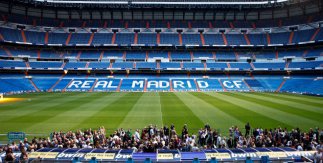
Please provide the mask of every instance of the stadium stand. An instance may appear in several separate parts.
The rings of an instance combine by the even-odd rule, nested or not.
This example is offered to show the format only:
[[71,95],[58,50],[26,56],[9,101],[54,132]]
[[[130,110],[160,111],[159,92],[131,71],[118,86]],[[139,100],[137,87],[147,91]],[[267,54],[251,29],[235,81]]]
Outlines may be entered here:
[[[323,130],[316,127],[307,131],[295,128],[293,120],[286,121],[275,118],[275,114],[289,112],[283,107],[288,106],[293,109],[288,115],[301,121],[305,119],[311,125],[316,125],[321,114],[318,110],[321,103],[318,98],[323,97],[323,24],[322,0],[294,1],[241,0],[241,4],[230,5],[238,0],[227,1],[219,0],[194,1],[184,0],[173,6],[174,1],[156,0],[151,5],[149,0],[91,1],[67,1],[17,0],[15,1],[0,1],[0,95],[8,96],[18,94],[28,97],[28,93],[53,92],[56,101],[63,100],[66,107],[70,107],[57,115],[63,117],[76,111],[81,113],[72,116],[77,119],[87,114],[94,119],[81,120],[90,124],[97,121],[110,125],[111,131],[101,127],[96,130],[90,129],[64,132],[58,130],[53,132],[48,139],[35,137],[31,141],[29,136],[18,144],[0,145],[0,161],[12,152],[17,162],[24,162],[18,153],[26,151],[31,152],[27,161],[34,162],[86,162],[90,160],[106,162],[213,162],[279,162],[314,161],[315,149],[322,152]],[[185,92],[172,94],[165,93],[169,101],[157,97],[158,102],[165,100],[164,104],[171,104],[185,94],[190,98],[180,104],[188,108],[182,113],[199,112],[198,123],[203,123],[233,114],[230,120],[240,123],[246,120],[260,119],[265,116],[276,125],[282,122],[285,126],[271,128],[254,127],[249,134],[237,126],[228,127],[226,131],[221,131],[206,124],[200,128],[183,128],[181,134],[173,124],[168,128],[164,122],[162,103],[158,108],[162,126],[150,124],[139,130],[127,130],[120,127],[120,123],[128,123],[124,117],[129,116],[145,119],[139,114],[155,114],[149,105],[155,102],[142,100],[144,96],[154,97],[161,93],[138,93],[137,102],[131,105],[123,101],[134,92]],[[3,117],[9,115],[0,123],[19,129],[25,125],[28,130],[47,121],[52,124],[57,123],[56,116],[44,110],[33,111],[31,117],[37,119],[37,111],[46,113],[45,117],[40,117],[37,124],[22,123],[29,119],[25,112],[18,112],[15,107],[10,110],[3,110]],[[77,94],[76,97],[86,94],[80,99],[86,101],[93,95],[97,105],[77,104],[75,110],[72,105],[78,101],[74,99],[65,101],[61,97],[62,92],[95,92]],[[297,101],[300,95],[285,97],[288,103],[283,103],[278,92],[286,94],[304,94],[318,97],[310,104],[311,99]],[[101,117],[99,110],[103,110],[116,121],[121,121],[117,124],[104,123],[108,119]],[[70,124],[69,128],[84,128],[69,118],[58,125]],[[129,110],[123,115],[109,111],[121,110],[118,104],[129,105]],[[303,116],[299,114],[301,110],[317,113],[317,117]],[[18,104],[31,108],[41,104],[31,104],[29,99]],[[241,112],[256,113],[255,119],[249,115],[237,118]],[[148,108],[142,113],[136,110],[140,102]],[[268,97],[272,104],[260,103],[266,95],[279,97]],[[50,109],[62,109],[60,103],[52,103]],[[206,114],[215,114],[215,119],[202,119]],[[101,93],[108,96],[97,98],[101,92],[128,92],[126,93]],[[269,112],[269,105],[280,103]],[[170,112],[180,112],[176,105]],[[205,102],[203,106],[194,103],[201,100]],[[3,123],[8,120],[15,120],[14,124]],[[12,118],[11,113],[18,114],[18,119]],[[88,113],[90,106],[96,113]],[[190,121],[191,115],[182,115]],[[314,110],[307,110],[302,106],[308,106]],[[186,92],[203,92],[198,95]],[[220,127],[224,126],[221,122],[215,121]],[[191,109],[190,102],[198,109]],[[172,113],[170,120],[177,120]],[[223,108],[217,104],[223,101]],[[5,134],[0,133],[0,141]],[[216,6],[209,3],[221,3]],[[238,106],[244,102],[245,107]],[[252,3],[263,3],[256,6]],[[263,124],[252,124],[259,127]],[[226,97],[237,100],[230,101]],[[256,97],[253,92],[261,95]],[[261,92],[272,92],[267,94]]]

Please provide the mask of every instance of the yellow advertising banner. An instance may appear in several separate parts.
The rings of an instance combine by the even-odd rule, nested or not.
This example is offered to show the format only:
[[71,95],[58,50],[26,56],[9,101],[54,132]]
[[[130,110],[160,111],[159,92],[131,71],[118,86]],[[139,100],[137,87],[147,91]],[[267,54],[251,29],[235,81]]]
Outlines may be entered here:
[[157,160],[168,160],[173,159],[173,154],[171,153],[158,153],[157,158]]
[[205,153],[208,160],[209,159],[210,159],[214,157],[214,158],[219,159],[231,159],[231,155],[228,153]]
[[87,159],[87,160],[93,158],[91,157],[96,157],[96,159],[97,159],[101,160],[99,159],[109,160],[113,160],[115,156],[115,153],[87,153],[84,158]]

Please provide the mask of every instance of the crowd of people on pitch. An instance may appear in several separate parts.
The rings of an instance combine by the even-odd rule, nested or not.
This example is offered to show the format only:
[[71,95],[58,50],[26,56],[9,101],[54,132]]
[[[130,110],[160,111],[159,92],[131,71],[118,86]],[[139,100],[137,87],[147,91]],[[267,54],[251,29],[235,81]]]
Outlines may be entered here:
[[322,156],[323,148],[323,128],[310,129],[306,132],[302,131],[298,128],[290,130],[283,128],[266,129],[258,128],[252,128],[248,122],[244,127],[243,133],[240,128],[236,126],[230,127],[226,136],[222,135],[219,131],[211,128],[209,124],[207,124],[196,133],[191,133],[187,125],[183,126],[179,134],[174,125],[159,128],[155,125],[150,125],[140,130],[136,128],[135,132],[130,129],[126,130],[122,128],[116,130],[108,136],[105,128],[101,127],[96,130],[89,129],[85,130],[79,130],[75,132],[70,131],[66,132],[53,132],[49,138],[35,138],[30,141],[27,138],[23,141],[17,144],[14,142],[0,148],[0,153],[3,151],[7,151],[8,160],[12,151],[20,151],[23,153],[22,157],[26,157],[26,151],[35,151],[42,148],[87,148],[118,149],[133,149],[137,152],[154,152],[158,149],[178,149],[181,151],[199,151],[204,149],[225,148],[270,147],[289,147],[294,148],[300,151],[317,149]]

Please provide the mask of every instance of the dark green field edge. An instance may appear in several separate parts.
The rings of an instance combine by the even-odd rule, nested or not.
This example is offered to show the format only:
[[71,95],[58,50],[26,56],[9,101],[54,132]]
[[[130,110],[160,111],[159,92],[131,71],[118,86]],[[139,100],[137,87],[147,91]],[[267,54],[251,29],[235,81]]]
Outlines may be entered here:
[[[27,96],[26,94],[17,96],[13,96],[7,97],[5,95],[5,98],[22,98],[22,101],[12,102],[11,102],[0,104],[0,107],[5,108],[4,107],[7,109],[2,109],[0,108],[0,114],[7,111],[11,111],[20,109],[23,107],[31,107],[37,105],[39,105],[39,103],[44,103],[50,102],[54,100],[59,100],[65,98],[65,96],[61,94],[54,94],[50,93],[48,94],[42,93],[44,94],[38,93],[34,93]],[[78,94],[73,94],[76,95]],[[30,100],[31,99],[33,100]]]
[[303,98],[314,99],[321,100],[323,97],[323,96],[319,96],[304,94],[291,93],[283,92],[273,92],[271,93],[267,93],[270,94],[277,94],[289,96],[299,97]]
[[[276,96],[273,94],[266,94],[260,93],[262,94],[256,94],[259,95],[267,97],[270,97],[277,98],[288,101],[301,103],[309,105],[323,108],[323,104],[315,103],[300,99],[294,99],[282,96]],[[290,96],[291,95],[287,95],[283,94],[286,96]],[[322,101],[323,99],[323,98],[321,99]],[[305,97],[304,95],[303,97]]]
[[[10,105],[1,107],[5,109],[0,109],[0,117],[0,122],[4,122],[9,121],[12,119],[16,119],[17,117],[16,113],[22,114],[21,115],[21,117],[27,116],[27,115],[36,113],[41,110],[47,109],[49,107],[58,107],[61,105],[62,101],[66,99],[67,96],[69,101],[70,100],[77,99],[80,97],[85,95],[89,95],[85,93],[70,93],[68,94],[56,94],[53,96],[34,95],[29,97],[29,101],[27,98],[24,102],[9,103]],[[2,116],[6,114],[13,114],[11,115],[6,115],[6,117],[1,117]]]
[[[232,102],[228,102],[207,94],[202,93],[194,93],[192,92],[191,94],[212,105],[218,108],[222,111],[225,112],[230,115],[241,121],[246,123],[248,122],[254,125],[252,126],[255,127],[273,128],[280,127],[286,127],[290,128],[293,127],[289,125],[271,118],[269,117],[272,115],[265,116],[256,112],[248,110],[244,108],[239,106],[239,104],[236,104]],[[231,125],[235,125],[237,124],[233,124]],[[232,126],[228,126],[228,128],[230,127]]]
[[[293,107],[286,105],[275,103],[271,102],[267,100],[263,100],[256,98],[251,97],[249,96],[247,97],[240,94],[227,93],[229,94],[225,94],[232,97],[234,97],[247,101],[255,103],[272,108],[278,110],[279,110],[288,114],[291,114],[304,117],[310,119],[316,120],[319,121],[322,119],[323,115],[315,112],[302,110],[298,108]],[[275,98],[280,99],[280,97],[278,98],[274,96],[270,98]],[[258,93],[257,95],[259,95]]]
[[[46,106],[38,108],[29,108],[35,110],[31,113],[17,117],[15,116],[8,120],[6,120],[12,124],[18,123],[16,124],[20,124],[16,126],[11,126],[18,129],[23,129],[28,128],[35,124],[44,122],[47,120],[65,112],[72,110],[76,107],[82,106],[85,102],[89,102],[98,97],[96,93],[84,94],[82,93],[72,97],[76,97],[81,96],[78,98],[66,98],[69,96],[66,96],[62,97],[67,99],[64,101],[50,107],[46,107]],[[76,118],[78,117],[73,117]],[[7,122],[2,122],[5,123]]]

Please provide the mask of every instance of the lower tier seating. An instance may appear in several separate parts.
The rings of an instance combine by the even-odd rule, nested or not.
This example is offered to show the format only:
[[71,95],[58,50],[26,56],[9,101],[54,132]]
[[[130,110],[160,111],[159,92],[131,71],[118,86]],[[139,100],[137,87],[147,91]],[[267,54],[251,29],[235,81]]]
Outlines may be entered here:
[[0,75],[0,93],[4,93],[8,94],[13,93],[20,93],[42,91],[97,91],[101,92],[108,91],[248,91],[258,91],[262,92],[266,91],[275,92],[286,92],[308,94],[323,95],[323,87],[322,89],[323,80],[314,76],[292,76],[291,78],[287,79],[280,76],[259,76],[253,77],[235,76],[229,79],[228,77],[211,76],[207,79],[203,78],[203,76],[193,76],[189,78],[184,76],[168,75],[159,78],[154,75],[145,75],[147,76],[134,75],[130,78],[123,76],[115,76],[115,78],[107,78],[103,76],[90,77],[67,75],[64,77],[57,75],[48,76],[44,75],[36,75],[29,79],[20,76]]

